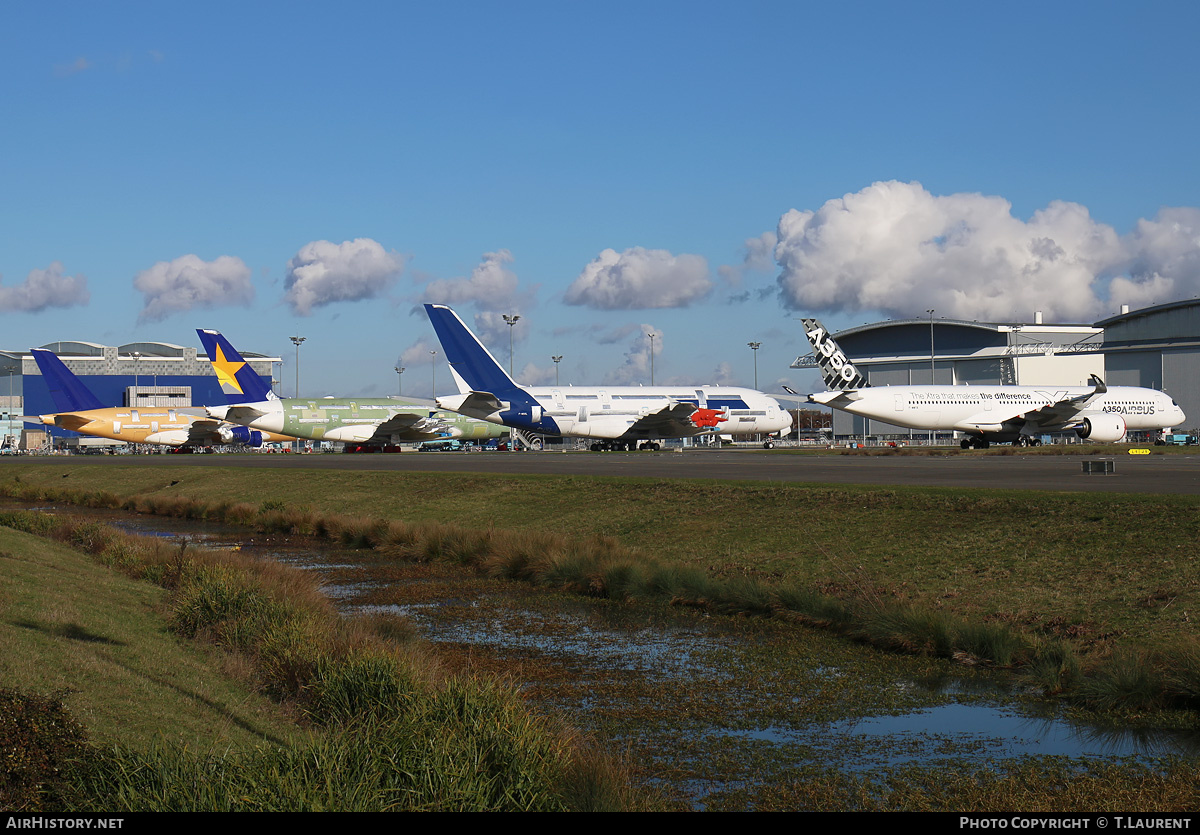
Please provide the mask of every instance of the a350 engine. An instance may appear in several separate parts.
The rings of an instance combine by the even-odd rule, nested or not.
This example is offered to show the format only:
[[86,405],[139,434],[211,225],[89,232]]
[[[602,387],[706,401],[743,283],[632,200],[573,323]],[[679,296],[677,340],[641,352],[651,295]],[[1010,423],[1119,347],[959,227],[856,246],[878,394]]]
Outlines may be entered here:
[[1126,434],[1126,425],[1124,419],[1118,414],[1104,414],[1102,415],[1093,415],[1083,419],[1075,429],[1080,438],[1101,442],[1119,442]]

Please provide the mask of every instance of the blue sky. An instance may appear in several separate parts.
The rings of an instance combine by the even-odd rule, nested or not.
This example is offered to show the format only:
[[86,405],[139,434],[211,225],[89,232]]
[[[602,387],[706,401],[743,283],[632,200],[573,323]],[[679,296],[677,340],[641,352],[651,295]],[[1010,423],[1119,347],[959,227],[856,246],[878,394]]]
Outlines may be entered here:
[[[815,313],[835,328],[926,311],[969,318],[1092,321],[1118,309],[1200,295],[1200,170],[1195,153],[1200,83],[1193,43],[1200,15],[1193,4],[741,3],[218,3],[9,3],[0,8],[0,348],[26,348],[69,337],[114,344],[153,339],[198,346],[195,327],[219,328],[239,347],[288,357],[282,391],[294,389],[290,335],[302,334],[302,394],[384,395],[396,392],[395,364],[404,362],[404,393],[429,395],[432,333],[419,303],[450,302],[507,362],[506,313],[518,313],[514,365],[526,382],[553,382],[556,353],[563,384],[649,383],[646,331],[656,332],[655,381],[753,384],[751,341],[759,341],[758,386],[814,388],[815,375],[786,368],[805,347],[797,318]],[[450,378],[439,361],[440,394]]]

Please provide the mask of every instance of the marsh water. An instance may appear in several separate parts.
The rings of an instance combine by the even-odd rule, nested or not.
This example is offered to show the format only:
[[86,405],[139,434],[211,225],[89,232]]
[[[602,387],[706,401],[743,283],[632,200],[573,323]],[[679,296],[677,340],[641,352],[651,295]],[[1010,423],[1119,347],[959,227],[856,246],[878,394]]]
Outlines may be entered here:
[[1006,674],[963,667],[943,660],[890,655],[801,627],[753,618],[724,618],[666,606],[626,605],[547,592],[521,583],[483,579],[451,566],[406,564],[304,538],[259,534],[242,528],[162,517],[63,506],[61,512],[92,515],[129,532],[176,538],[198,546],[233,549],[310,570],[346,616],[378,611],[403,616],[421,636],[454,663],[501,674],[523,689],[534,704],[626,754],[640,779],[682,804],[701,809],[730,791],[752,796],[761,787],[793,780],[803,769],[867,772],[906,766],[973,768],[1031,756],[1147,760],[1172,755],[1195,757],[1200,751],[1200,733],[1115,729],[1075,721],[1053,703],[1037,698]]

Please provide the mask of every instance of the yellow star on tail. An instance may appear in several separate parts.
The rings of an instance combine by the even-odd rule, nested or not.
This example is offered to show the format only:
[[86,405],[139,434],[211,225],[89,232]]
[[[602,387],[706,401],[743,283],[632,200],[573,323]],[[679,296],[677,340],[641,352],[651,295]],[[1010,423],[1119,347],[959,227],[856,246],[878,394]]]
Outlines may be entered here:
[[216,356],[211,363],[222,387],[228,386],[240,393],[245,393],[235,378],[238,372],[247,363],[229,361],[224,356],[221,348],[218,344],[215,351]]

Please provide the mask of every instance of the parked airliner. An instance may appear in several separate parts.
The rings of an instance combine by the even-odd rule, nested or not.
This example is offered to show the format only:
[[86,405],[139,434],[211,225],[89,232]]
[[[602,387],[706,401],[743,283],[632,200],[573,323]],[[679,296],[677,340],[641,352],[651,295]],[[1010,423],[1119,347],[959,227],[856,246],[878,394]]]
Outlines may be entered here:
[[174,447],[214,446],[236,444],[259,447],[265,442],[293,441],[292,437],[256,431],[209,418],[201,410],[161,406],[105,407],[82,382],[53,352],[45,349],[31,350],[59,412],[38,416],[42,423],[87,435],[134,443],[145,443]]
[[658,449],[656,440],[711,434],[751,435],[777,433],[790,427],[790,418],[777,401],[758,391],[743,388],[702,386],[600,387],[523,387],[515,383],[451,308],[443,305],[424,305],[444,351],[460,394],[436,399],[440,407],[519,430],[555,436],[594,438],[593,449]]
[[810,401],[894,425],[922,430],[963,432],[962,448],[986,448],[990,442],[1010,442],[1014,445],[1036,445],[1042,432],[1073,430],[1082,438],[1102,442],[1119,442],[1128,431],[1164,431],[1185,421],[1184,412],[1171,397],[1157,390],[1137,387],[1108,387],[1094,374],[1088,387],[936,385],[870,386],[817,319],[803,319],[803,325],[828,390],[808,396]]

